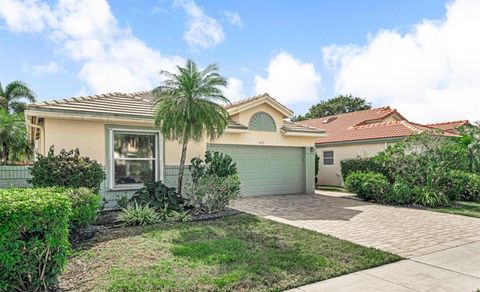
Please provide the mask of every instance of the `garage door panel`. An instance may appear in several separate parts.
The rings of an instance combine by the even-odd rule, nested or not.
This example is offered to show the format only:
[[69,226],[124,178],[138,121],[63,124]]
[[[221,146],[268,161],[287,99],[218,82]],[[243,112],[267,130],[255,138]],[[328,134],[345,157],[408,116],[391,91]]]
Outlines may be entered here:
[[241,189],[242,195],[249,196],[261,195],[284,194],[299,193],[303,192],[304,182],[303,175],[303,155],[302,148],[296,147],[245,146],[239,145],[230,145],[208,144],[208,150],[221,152],[230,155],[236,163],[242,185]]

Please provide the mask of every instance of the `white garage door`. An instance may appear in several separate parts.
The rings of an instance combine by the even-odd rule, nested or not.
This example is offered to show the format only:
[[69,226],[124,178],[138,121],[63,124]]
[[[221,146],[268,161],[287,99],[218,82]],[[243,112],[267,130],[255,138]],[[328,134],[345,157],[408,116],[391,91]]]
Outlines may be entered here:
[[302,193],[305,191],[304,186],[305,182],[304,177],[303,148],[294,147],[245,146],[234,145],[208,144],[208,150],[221,152],[230,155],[237,164],[239,175],[242,185],[241,187],[242,195],[247,196]]

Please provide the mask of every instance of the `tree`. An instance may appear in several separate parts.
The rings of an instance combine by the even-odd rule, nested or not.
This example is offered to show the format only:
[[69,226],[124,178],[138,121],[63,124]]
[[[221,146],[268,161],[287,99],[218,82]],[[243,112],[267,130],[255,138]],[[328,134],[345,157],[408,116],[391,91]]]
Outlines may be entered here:
[[27,103],[24,101],[34,102],[36,101],[36,97],[35,93],[31,90],[25,82],[19,81],[14,81],[6,85],[4,90],[0,82],[0,108],[4,109],[7,113],[23,113],[27,106]]
[[221,88],[227,86],[227,80],[216,72],[220,68],[215,64],[208,65],[204,70],[200,70],[192,60],[187,60],[185,67],[177,66],[177,73],[172,73],[165,71],[161,71],[161,75],[165,78],[161,85],[156,88],[152,91],[154,95],[155,116],[154,117],[156,126],[160,127],[162,133],[168,140],[177,140],[181,145],[181,156],[179,166],[178,191],[181,195],[188,141],[201,141],[206,135],[212,139],[220,136],[228,125],[228,113],[220,103],[229,103],[229,101],[223,94]]
[[473,125],[463,126],[459,129],[462,136],[459,139],[460,144],[466,148],[468,152],[468,171],[476,173],[480,173],[480,123],[477,123],[477,125]]
[[303,116],[296,116],[291,119],[294,121],[298,121],[317,118],[351,112],[369,109],[371,108],[371,104],[364,99],[365,98],[355,97],[350,94],[348,95],[339,95],[335,97],[312,106],[307,113]]
[[31,154],[31,148],[27,138],[27,132],[24,118],[22,114],[10,114],[0,108],[0,155],[3,164],[7,164],[10,161],[20,161],[28,158]]

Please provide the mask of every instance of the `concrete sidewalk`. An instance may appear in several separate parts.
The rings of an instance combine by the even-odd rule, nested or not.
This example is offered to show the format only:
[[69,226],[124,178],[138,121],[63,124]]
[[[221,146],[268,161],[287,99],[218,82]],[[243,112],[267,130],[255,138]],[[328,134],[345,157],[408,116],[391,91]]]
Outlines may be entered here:
[[471,243],[422,256],[416,257],[379,267],[358,272],[289,290],[298,292],[303,291],[343,291],[354,292],[358,291],[379,292],[390,291],[394,292],[413,291],[458,291],[473,292],[480,288],[480,241]]

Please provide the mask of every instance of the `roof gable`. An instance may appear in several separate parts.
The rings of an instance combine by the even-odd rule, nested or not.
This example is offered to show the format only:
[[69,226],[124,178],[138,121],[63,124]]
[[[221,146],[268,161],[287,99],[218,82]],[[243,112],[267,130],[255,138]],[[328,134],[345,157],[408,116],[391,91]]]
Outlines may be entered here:
[[236,114],[241,112],[252,108],[262,104],[267,104],[282,114],[285,119],[293,115],[293,111],[277,101],[277,100],[271,97],[268,93],[265,93],[260,95],[255,96],[232,103],[225,106],[226,109],[230,115]]

